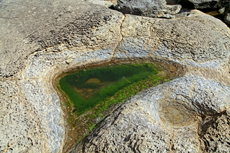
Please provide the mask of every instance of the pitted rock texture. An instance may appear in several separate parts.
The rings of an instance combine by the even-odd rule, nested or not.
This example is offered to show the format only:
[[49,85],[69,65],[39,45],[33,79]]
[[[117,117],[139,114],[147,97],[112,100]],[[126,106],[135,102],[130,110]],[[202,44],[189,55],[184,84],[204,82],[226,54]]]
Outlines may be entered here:
[[114,8],[118,10],[125,14],[141,15],[142,16],[155,17],[174,18],[176,13],[177,14],[180,11],[181,7],[180,5],[166,5],[166,0],[126,0],[118,0],[117,3],[118,3],[116,7]]
[[35,112],[36,108],[32,107],[30,103],[25,103],[20,95],[20,89],[15,81],[7,80],[3,80],[5,81],[0,81],[1,92],[0,101],[1,106],[1,110],[0,125],[1,123],[0,134],[1,139],[0,142],[0,148],[1,152],[37,152],[42,151],[46,152],[47,150],[43,148],[48,147],[46,139],[43,140],[41,139],[46,137],[43,132],[48,129],[40,127],[41,121],[38,117]]
[[[65,1],[57,0],[53,2],[48,2],[44,0],[38,1],[9,0],[1,2],[0,17],[1,28],[0,33],[0,51],[1,55],[0,76],[0,103],[1,107],[0,116],[0,152],[62,152],[66,134],[65,123],[59,97],[52,84],[53,79],[59,74],[74,68],[114,60],[151,58],[155,60],[171,61],[186,67],[187,71],[184,77],[172,81],[147,90],[132,98],[109,116],[105,120],[76,150],[84,152],[95,152],[99,150],[106,152],[139,152],[160,150],[164,152],[172,151],[187,152],[196,152],[216,149],[216,144],[222,144],[221,151],[229,149],[228,142],[228,135],[219,134],[224,131],[216,127],[221,124],[223,130],[229,123],[216,119],[218,114],[224,114],[225,119],[229,117],[230,58],[230,31],[222,22],[195,10],[187,17],[167,20],[129,15],[122,15],[122,13],[89,3],[69,0]],[[206,127],[209,118],[216,121]],[[220,137],[214,139],[216,132]]]
[[[186,76],[147,90],[137,95],[132,98],[119,108],[111,115],[107,117],[103,123],[77,148],[76,152],[168,152],[172,151],[185,152],[202,152],[204,147],[200,140],[201,139],[205,139],[207,144],[211,143],[208,149],[211,149],[210,146],[214,147],[217,143],[222,144],[224,149],[221,151],[227,151],[229,148],[228,140],[229,130],[228,122],[221,123],[220,118],[216,121],[219,126],[221,125],[220,130],[215,123],[208,129],[202,138],[199,135],[199,129],[198,127],[204,123],[202,119],[203,116],[213,116],[216,114],[223,112],[229,107],[230,97],[230,87],[225,85],[219,84],[214,81],[206,80],[199,77],[188,77]],[[219,139],[213,139],[208,136],[216,136],[215,134],[221,135]],[[223,137],[222,131],[225,131],[227,135]],[[175,117],[181,115],[180,119]],[[215,133],[211,133],[214,129]],[[222,138],[225,140],[220,140]]]
[[[60,104],[60,100],[52,85],[52,81],[56,74],[68,69],[86,64],[106,61],[110,59],[117,44],[121,40],[120,27],[123,17],[121,13],[113,11],[100,6],[84,2],[68,1],[58,1],[48,3],[45,1],[32,1],[28,2],[24,1],[4,1],[0,10],[1,14],[0,22],[2,24],[0,33],[1,37],[0,45],[1,57],[1,98],[0,103],[2,109],[0,115],[1,122],[0,133],[0,152],[62,152],[62,147],[64,143],[65,131],[63,114]],[[12,10],[9,15],[6,10]]]
[[207,152],[224,152],[229,151],[230,145],[230,127],[229,129],[230,119],[229,114],[223,113],[219,115],[210,120],[210,118],[209,117],[203,126],[203,139],[204,143],[206,146],[206,148],[205,148]]
[[[55,47],[57,51],[64,47],[76,47],[76,49],[86,50],[101,48],[101,46],[106,46],[111,45],[120,40],[119,32],[120,28],[115,25],[120,23],[123,17],[120,13],[115,13],[103,7],[89,3],[73,1],[70,0],[65,2],[59,1],[59,0],[53,3],[42,1],[43,2],[29,1],[12,1],[12,3],[9,1],[5,1],[2,5],[0,11],[1,35],[0,33],[1,40],[0,45],[1,55],[0,76],[11,76],[19,72],[25,65],[25,59],[34,52],[43,50],[49,47]],[[11,10],[11,13],[8,13],[7,10]]]
[[155,58],[168,59],[178,62],[182,62],[187,65],[191,65],[195,64],[203,67],[212,66],[217,66],[218,64],[205,63],[210,61],[214,61],[218,62],[219,58],[221,62],[229,57],[230,41],[229,36],[229,32],[228,27],[216,21],[216,19],[210,16],[205,15],[197,11],[191,12],[189,17],[178,19],[173,19],[169,20],[163,19],[151,19],[143,17],[127,15],[122,25],[122,34],[123,38],[121,43],[119,44],[118,49],[119,52],[116,53],[117,58],[124,58],[128,54],[134,56],[132,57],[150,56]]

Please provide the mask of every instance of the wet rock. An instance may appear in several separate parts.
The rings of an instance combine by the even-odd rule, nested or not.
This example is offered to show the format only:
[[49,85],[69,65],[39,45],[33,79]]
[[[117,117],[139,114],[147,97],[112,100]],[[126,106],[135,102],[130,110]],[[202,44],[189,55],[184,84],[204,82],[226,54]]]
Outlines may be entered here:
[[[215,119],[215,114],[221,113],[223,111],[229,106],[229,101],[230,87],[208,80],[198,77],[188,77],[186,76],[147,90],[133,97],[119,108],[112,115],[108,116],[105,120],[76,150],[76,152],[114,152],[150,152],[154,151],[165,152],[176,150],[180,152],[201,152],[202,144],[200,143],[200,139],[204,139],[210,146],[206,147],[215,147],[216,143],[222,144],[221,151],[225,151],[229,149],[228,141],[229,133],[228,123],[227,119],[224,123],[218,120],[216,124],[221,124],[222,127],[218,127],[213,123],[210,128],[213,127],[217,130],[216,134],[226,130],[226,136],[221,136],[217,139],[211,139],[209,134],[215,136],[215,134],[207,130],[205,134],[200,137],[198,134],[200,129],[198,127],[206,122],[202,120],[202,116],[210,116]],[[215,89],[215,94],[209,94],[210,92],[214,92]],[[205,107],[207,106],[212,106],[212,108]],[[224,92],[217,92],[220,90]]]
[[[136,16],[127,15],[122,25],[122,34],[123,38],[115,53],[115,57],[119,59],[125,58],[129,59],[136,58],[141,58],[148,56],[153,58],[174,61],[186,66],[188,69],[185,76],[154,88],[149,89],[133,97],[105,119],[103,123],[84,141],[72,152],[148,152],[157,151],[168,152],[176,150],[180,152],[203,152],[209,148],[215,148],[216,144],[222,144],[221,139],[210,139],[205,142],[209,134],[202,136],[202,126],[208,121],[203,118],[210,118],[215,119],[215,116],[229,110],[230,100],[230,79],[228,74],[230,66],[229,63],[229,47],[224,48],[229,45],[230,35],[228,27],[214,18],[197,11],[192,11],[189,16],[184,18],[167,20],[161,19],[154,19]],[[215,29],[217,33],[223,35],[215,37],[215,41],[210,39],[213,35],[210,29]],[[228,143],[224,143],[221,151],[227,151],[229,148]],[[227,43],[226,44],[218,47],[218,41]],[[198,27],[195,31],[191,30],[193,26]],[[205,45],[203,41],[208,42],[209,45]],[[220,32],[214,27],[219,27]],[[228,37],[223,36],[228,32]],[[214,49],[211,44],[218,48]],[[212,55],[213,53],[221,56]],[[229,126],[224,125],[225,129]],[[189,48],[192,47],[190,53]],[[228,75],[228,79],[224,78]],[[208,147],[209,141],[211,145]]]
[[133,1],[125,0],[118,0],[118,3],[116,7],[115,8],[125,14],[129,14],[145,16],[152,17],[158,17],[171,18],[175,17],[175,13],[176,14],[180,11],[181,7],[180,5],[166,5],[166,1],[164,0],[150,0],[152,1],[146,0],[131,0]]

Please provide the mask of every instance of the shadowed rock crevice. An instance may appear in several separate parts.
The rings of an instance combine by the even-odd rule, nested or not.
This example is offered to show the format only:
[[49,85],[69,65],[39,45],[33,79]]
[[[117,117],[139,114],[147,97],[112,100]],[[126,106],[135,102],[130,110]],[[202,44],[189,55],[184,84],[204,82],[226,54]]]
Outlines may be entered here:
[[229,115],[228,115],[225,110],[224,112],[210,116],[204,116],[203,118],[203,122],[201,125],[199,135],[203,145],[202,147],[203,151],[208,152],[225,152],[230,146],[230,128],[229,130],[230,119]]
[[222,8],[228,4],[229,2],[229,0],[178,0],[178,3],[182,5],[183,7],[188,8],[192,8],[187,6],[193,6],[193,8],[198,9],[205,11],[209,11]]

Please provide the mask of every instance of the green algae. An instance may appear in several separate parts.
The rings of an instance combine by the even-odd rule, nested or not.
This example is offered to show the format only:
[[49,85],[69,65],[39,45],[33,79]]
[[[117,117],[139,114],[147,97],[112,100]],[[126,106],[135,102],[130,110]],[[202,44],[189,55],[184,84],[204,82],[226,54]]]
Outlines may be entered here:
[[[138,92],[134,90],[138,82],[139,86],[142,84],[141,88],[145,88],[147,87],[146,83],[146,79],[152,78],[153,82],[163,79],[156,75],[158,73],[156,69],[154,64],[148,63],[144,63],[142,64],[132,64],[114,65],[84,69],[74,73],[66,75],[60,79],[59,83],[61,88],[67,96],[76,109],[78,114],[81,114],[98,104],[102,104],[101,109],[106,109],[110,105],[114,103],[113,101],[121,101]],[[115,97],[112,102],[107,100],[114,95]],[[123,91],[128,90],[130,91]]]
[[[102,123],[105,118],[119,107],[121,103],[123,103],[131,97],[148,88],[156,86],[164,82],[169,81],[183,75],[185,71],[184,67],[175,63],[156,61],[147,59],[145,60],[119,61],[113,61],[106,63],[101,63],[98,65],[91,65],[87,68],[82,67],[64,72],[55,78],[55,86],[59,93],[61,101],[62,109],[65,114],[67,134],[68,135],[63,149],[67,153],[71,146],[76,145],[80,142],[98,126]],[[100,97],[99,100],[94,97]],[[72,93],[72,97],[68,93]],[[66,77],[71,75],[73,77]],[[103,97],[104,94],[108,96]],[[112,90],[117,89],[119,90]]]

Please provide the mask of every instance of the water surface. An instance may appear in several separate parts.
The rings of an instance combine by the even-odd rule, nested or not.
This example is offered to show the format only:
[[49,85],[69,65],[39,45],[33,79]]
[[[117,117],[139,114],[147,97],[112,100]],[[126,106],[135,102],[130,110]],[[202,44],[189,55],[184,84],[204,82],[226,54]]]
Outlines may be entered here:
[[60,79],[59,83],[61,88],[68,97],[69,99],[74,105],[78,112],[83,112],[89,108],[91,108],[100,102],[104,100],[109,97],[113,96],[115,93],[123,88],[132,84],[135,82],[145,79],[152,75],[156,75],[157,71],[155,68],[154,64],[146,63],[142,64],[132,64],[114,65],[84,69],[74,73],[66,75]]

